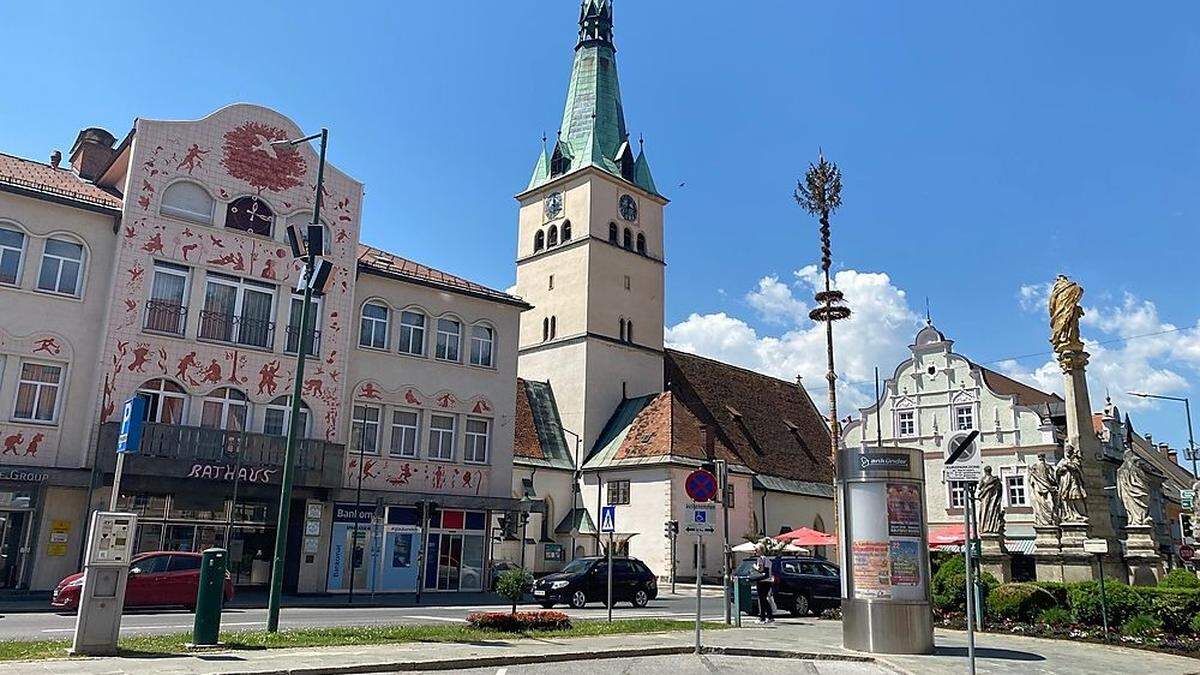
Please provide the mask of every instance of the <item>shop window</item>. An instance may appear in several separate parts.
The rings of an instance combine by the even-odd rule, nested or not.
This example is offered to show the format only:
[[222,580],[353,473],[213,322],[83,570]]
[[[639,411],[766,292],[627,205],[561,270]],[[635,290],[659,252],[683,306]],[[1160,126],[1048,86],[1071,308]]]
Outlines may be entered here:
[[211,491],[198,493],[177,492],[171,495],[166,520],[217,521],[224,522],[227,518],[225,495]]
[[607,503],[610,505],[628,505],[630,502],[630,480],[614,480],[607,483],[608,498]]
[[52,422],[56,419],[57,405],[62,376],[62,366],[27,362],[22,364],[13,415],[14,419],[44,422]]
[[84,249],[81,244],[61,239],[46,239],[37,286],[38,290],[77,297],[80,291],[83,277]]

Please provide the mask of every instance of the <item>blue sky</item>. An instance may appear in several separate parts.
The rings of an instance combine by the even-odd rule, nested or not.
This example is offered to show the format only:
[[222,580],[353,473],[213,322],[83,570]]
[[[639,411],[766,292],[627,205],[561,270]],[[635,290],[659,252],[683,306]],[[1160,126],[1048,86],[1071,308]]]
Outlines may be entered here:
[[[667,323],[672,342],[780,375],[799,371],[819,399],[821,359],[804,313],[812,293],[804,270],[818,255],[816,227],[790,200],[793,184],[820,147],[845,171],[845,208],[835,216],[835,259],[859,319],[843,328],[847,399],[861,404],[871,365],[889,372],[903,355],[928,295],[935,322],[970,357],[1052,388],[1039,286],[1065,271],[1087,288],[1085,337],[1103,341],[1182,327],[1159,336],[1100,345],[1091,374],[1094,393],[1146,385],[1174,395],[1200,395],[1200,288],[1196,260],[1200,190],[1199,9],[1191,2],[1138,6],[1112,2],[1010,3],[737,3],[624,0],[617,3],[618,64],[629,129],[644,136],[656,181],[667,197]],[[544,131],[552,135],[561,115],[575,35],[576,1],[513,2],[283,3],[5,3],[0,12],[3,151],[42,160],[55,148],[67,149],[80,127],[101,125],[121,136],[136,118],[196,118],[233,101],[251,101],[277,108],[306,128],[331,127],[330,159],[368,185],[363,236],[368,242],[502,289],[513,283],[517,194],[526,184]],[[1185,439],[1181,410],[1165,405],[1131,409],[1138,428],[1180,445]]]

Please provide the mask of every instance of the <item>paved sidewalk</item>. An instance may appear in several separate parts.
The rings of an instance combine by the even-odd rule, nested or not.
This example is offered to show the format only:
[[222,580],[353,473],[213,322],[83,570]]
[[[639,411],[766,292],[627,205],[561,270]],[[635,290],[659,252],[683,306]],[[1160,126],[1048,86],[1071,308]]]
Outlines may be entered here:
[[[0,671],[15,675],[91,675],[152,672],[175,675],[249,673],[291,673],[303,675],[343,672],[375,672],[478,668],[508,666],[513,675],[522,671],[518,664],[578,659],[594,662],[598,659],[677,653],[692,644],[693,634],[684,632],[587,638],[499,640],[462,644],[417,644],[205,653],[185,656],[153,656],[83,659],[0,664]],[[1005,635],[984,634],[977,640],[980,673],[1052,673],[1071,674],[1148,672],[1157,675],[1200,673],[1200,661],[1124,648]],[[800,653],[814,659],[861,659],[866,656],[841,649],[841,623],[807,619],[783,620],[771,627],[753,626],[705,633],[705,646]],[[931,656],[880,656],[860,668],[880,672],[963,674],[966,669],[965,633],[938,630],[937,653]]]

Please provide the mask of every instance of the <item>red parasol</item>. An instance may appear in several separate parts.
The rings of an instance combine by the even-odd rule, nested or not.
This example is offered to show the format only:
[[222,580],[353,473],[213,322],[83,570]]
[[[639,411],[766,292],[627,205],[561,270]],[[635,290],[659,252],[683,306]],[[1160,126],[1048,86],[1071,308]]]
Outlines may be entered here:
[[809,547],[818,546],[835,546],[837,541],[835,536],[806,527],[802,527],[795,530],[774,537],[775,539],[796,545]]
[[965,542],[964,529],[962,524],[950,524],[931,529],[928,535],[928,543],[931,546],[948,545],[961,545]]

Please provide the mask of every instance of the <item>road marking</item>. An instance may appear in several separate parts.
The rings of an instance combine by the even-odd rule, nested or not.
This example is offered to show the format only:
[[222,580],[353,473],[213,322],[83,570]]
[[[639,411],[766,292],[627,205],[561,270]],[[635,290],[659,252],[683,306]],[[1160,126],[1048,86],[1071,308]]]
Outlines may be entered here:
[[507,668],[501,668],[496,671],[496,675],[507,675]]

